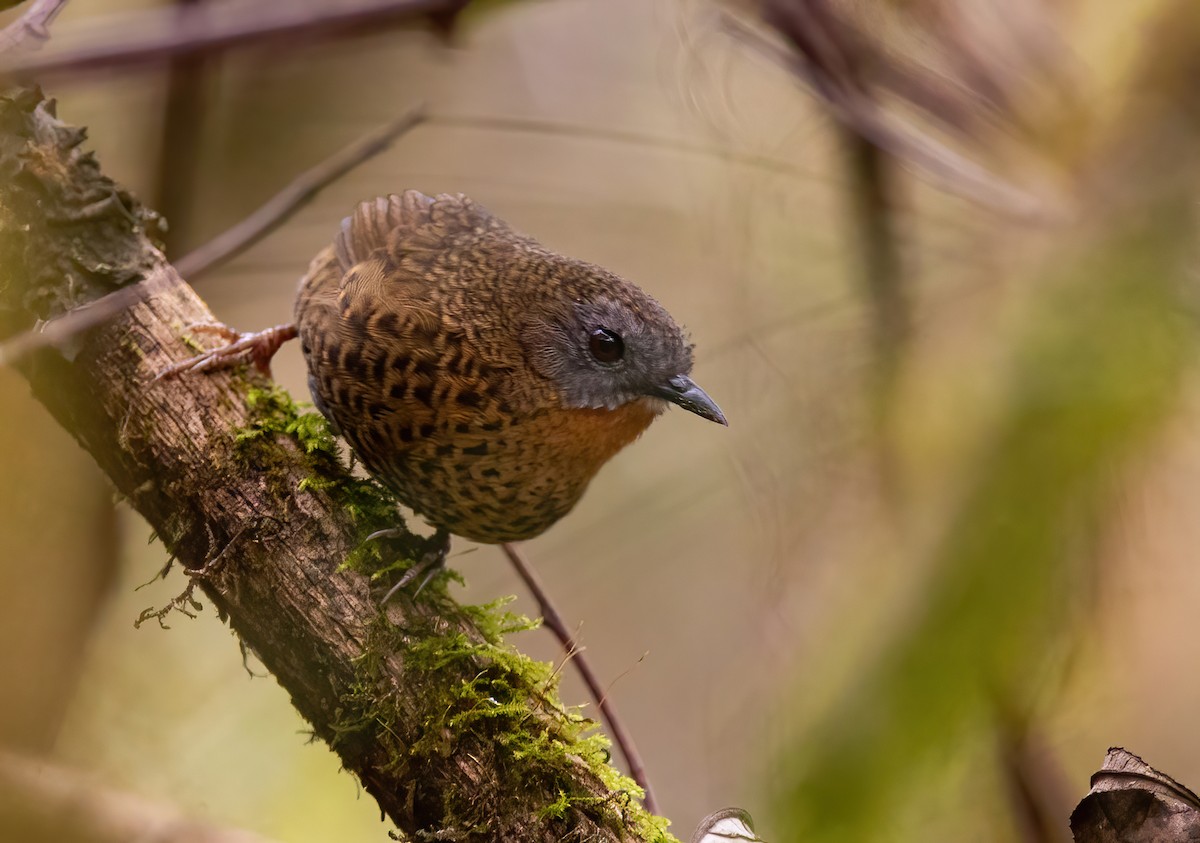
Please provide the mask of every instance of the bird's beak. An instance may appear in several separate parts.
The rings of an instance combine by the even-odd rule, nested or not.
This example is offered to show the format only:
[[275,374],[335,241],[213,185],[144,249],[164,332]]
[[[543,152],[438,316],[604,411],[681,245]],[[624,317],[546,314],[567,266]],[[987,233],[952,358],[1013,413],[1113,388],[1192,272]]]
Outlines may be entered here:
[[688,377],[684,375],[673,376],[665,385],[656,388],[652,394],[704,418],[728,426],[725,416],[715,402],[697,385]]

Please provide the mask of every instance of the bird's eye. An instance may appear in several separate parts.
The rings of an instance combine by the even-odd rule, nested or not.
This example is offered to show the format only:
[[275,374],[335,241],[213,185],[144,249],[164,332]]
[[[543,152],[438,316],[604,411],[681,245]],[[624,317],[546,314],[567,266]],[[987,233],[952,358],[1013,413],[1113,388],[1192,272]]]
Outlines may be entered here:
[[599,362],[609,364],[615,363],[622,359],[624,352],[624,342],[618,334],[606,328],[596,328],[590,335],[588,347],[593,358]]

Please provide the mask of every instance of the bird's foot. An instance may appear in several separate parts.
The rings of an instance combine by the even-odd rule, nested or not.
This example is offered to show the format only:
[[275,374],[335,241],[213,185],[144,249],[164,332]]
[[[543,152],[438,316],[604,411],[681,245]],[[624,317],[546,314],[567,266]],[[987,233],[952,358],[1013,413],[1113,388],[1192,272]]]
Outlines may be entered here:
[[403,538],[409,536],[409,531],[405,528],[399,526],[394,528],[389,528],[376,531],[370,534],[365,539],[363,543],[392,538]]
[[199,373],[228,367],[245,362],[251,362],[260,373],[270,377],[270,362],[274,355],[283,344],[297,336],[297,330],[294,324],[279,325],[259,332],[241,334],[222,324],[216,323],[204,323],[189,326],[189,331],[215,333],[225,339],[227,344],[195,357],[175,363],[159,371],[154,380],[171,377],[184,372],[194,372]]
[[[397,592],[408,585],[420,575],[425,574],[413,595],[414,599],[432,579],[446,568],[446,561],[450,546],[449,534],[439,529],[426,543],[426,547],[420,558],[410,567],[382,598],[380,605],[384,607]],[[396,528],[376,532],[367,537],[367,541],[407,534],[404,530]]]

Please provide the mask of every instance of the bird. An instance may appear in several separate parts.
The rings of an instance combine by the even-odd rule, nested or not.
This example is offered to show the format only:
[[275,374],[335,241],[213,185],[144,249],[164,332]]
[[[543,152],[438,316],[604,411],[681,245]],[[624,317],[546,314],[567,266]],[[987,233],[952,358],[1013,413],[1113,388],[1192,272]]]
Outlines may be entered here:
[[[314,258],[299,285],[293,323],[245,337],[225,349],[225,356],[249,357],[262,367],[283,341],[299,336],[313,402],[371,475],[437,530],[488,545],[537,537],[573,509],[600,468],[672,405],[723,425],[728,422],[717,404],[692,379],[693,347],[684,331],[661,304],[633,283],[597,265],[561,255],[513,228],[465,195],[407,191],[362,202],[342,222],[332,243]],[[185,368],[211,368],[210,356]]]

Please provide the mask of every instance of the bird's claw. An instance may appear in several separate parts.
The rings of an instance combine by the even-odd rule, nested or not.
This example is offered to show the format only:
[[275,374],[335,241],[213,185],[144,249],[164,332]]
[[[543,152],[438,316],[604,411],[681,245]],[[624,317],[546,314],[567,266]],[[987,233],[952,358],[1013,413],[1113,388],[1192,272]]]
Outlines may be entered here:
[[384,539],[395,538],[401,538],[407,536],[409,532],[404,528],[399,527],[389,528],[376,531],[368,535],[363,542],[370,542]]
[[222,324],[204,323],[188,327],[192,330],[216,333],[227,340],[227,344],[197,356],[171,364],[158,372],[153,380],[172,377],[185,372],[200,373],[233,366],[243,362],[252,362],[257,370],[264,375],[270,377],[270,361],[283,343],[297,336],[295,326],[290,324],[276,326],[262,331],[244,334],[239,333]]
[[[413,595],[414,599],[435,576],[446,568],[446,561],[450,545],[449,534],[439,530],[430,540],[426,550],[422,555],[400,578],[388,591],[379,604],[384,607],[396,593],[408,585],[420,575],[425,574]],[[378,538],[393,537],[407,533],[400,527],[378,531],[367,537],[368,541]]]

